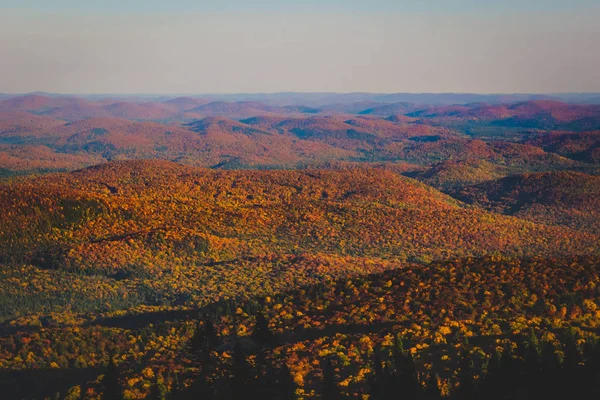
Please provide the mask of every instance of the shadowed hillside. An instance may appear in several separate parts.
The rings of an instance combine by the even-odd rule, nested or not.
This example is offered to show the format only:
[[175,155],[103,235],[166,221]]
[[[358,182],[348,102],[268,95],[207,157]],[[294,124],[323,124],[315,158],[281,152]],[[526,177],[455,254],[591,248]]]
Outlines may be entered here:
[[585,230],[596,233],[600,232],[600,177],[573,172],[551,172],[545,173],[518,175],[459,189],[453,192],[456,197],[462,200],[482,207],[488,210],[518,217],[541,223],[568,226],[572,228]]

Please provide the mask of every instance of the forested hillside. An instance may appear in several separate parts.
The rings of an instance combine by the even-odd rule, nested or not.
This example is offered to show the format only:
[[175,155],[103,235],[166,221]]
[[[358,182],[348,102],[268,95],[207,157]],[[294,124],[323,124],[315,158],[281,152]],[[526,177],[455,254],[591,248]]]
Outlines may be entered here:
[[10,399],[286,399],[453,400],[482,399],[596,399],[600,394],[600,235],[598,105],[561,103],[552,98],[484,97],[489,103],[469,102],[477,97],[453,95],[292,95],[269,96],[144,99],[97,99],[33,95],[0,100],[0,395]]

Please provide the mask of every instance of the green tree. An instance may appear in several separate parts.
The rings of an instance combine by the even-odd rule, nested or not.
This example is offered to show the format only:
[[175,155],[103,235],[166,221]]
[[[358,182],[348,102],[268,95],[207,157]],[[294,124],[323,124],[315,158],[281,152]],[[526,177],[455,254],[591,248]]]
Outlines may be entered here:
[[151,387],[151,389],[149,395],[149,399],[154,400],[166,400],[167,398],[167,393],[168,391],[165,385],[164,380],[161,375],[159,375],[154,383]]

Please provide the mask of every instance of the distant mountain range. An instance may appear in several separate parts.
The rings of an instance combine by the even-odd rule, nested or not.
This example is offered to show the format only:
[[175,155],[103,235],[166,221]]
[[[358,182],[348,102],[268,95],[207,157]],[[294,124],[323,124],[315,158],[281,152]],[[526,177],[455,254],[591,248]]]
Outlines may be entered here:
[[[249,95],[239,101],[216,100],[212,98],[180,97],[150,100],[118,99],[97,99],[39,94],[11,97],[0,101],[0,172],[4,175],[69,170],[115,159],[159,158],[197,166],[216,168],[295,168],[309,165],[318,166],[330,163],[392,163],[404,172],[440,189],[482,182],[516,173],[562,170],[595,173],[600,155],[600,105],[568,103],[545,99],[523,101],[525,94],[486,98],[504,103],[437,104],[432,102],[475,100],[471,95],[448,95],[292,94],[283,94]],[[260,102],[251,96],[262,96]],[[417,102],[407,101],[406,95]]]
[[551,100],[584,104],[600,104],[600,93],[567,93],[545,94],[484,94],[462,93],[394,93],[390,94],[378,93],[330,93],[326,92],[320,93],[285,92],[273,93],[191,94],[61,94],[36,91],[30,93],[14,94],[0,93],[0,99],[22,96],[36,95],[50,97],[77,97],[92,100],[103,100],[110,99],[139,102],[144,101],[152,101],[161,102],[180,97],[184,97],[196,99],[208,99],[212,101],[226,101],[230,102],[247,101],[256,101],[271,105],[285,106],[292,105],[304,105],[314,107],[320,107],[335,104],[345,104],[363,102],[394,103],[404,102],[409,103],[439,105],[481,103],[498,104],[520,102],[535,100]]

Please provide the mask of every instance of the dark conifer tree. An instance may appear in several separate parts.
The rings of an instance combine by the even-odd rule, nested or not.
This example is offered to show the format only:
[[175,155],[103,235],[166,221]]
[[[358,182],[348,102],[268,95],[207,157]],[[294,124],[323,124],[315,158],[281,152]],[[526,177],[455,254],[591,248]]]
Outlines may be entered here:
[[162,378],[162,377],[159,376],[151,387],[151,389],[148,398],[151,400],[166,400],[167,398],[167,389]]
[[[499,384],[496,388],[498,391],[499,398],[504,398],[508,396],[513,399],[516,395],[517,383],[520,382],[522,365],[515,357],[512,353],[511,346],[506,345],[501,355],[500,362],[500,367],[498,377],[498,382]],[[506,384],[506,382],[511,382],[511,384]]]
[[525,348],[525,352],[523,370],[522,383],[521,385],[523,390],[526,391],[528,398],[539,398],[540,396],[539,390],[542,384],[541,365],[541,348],[533,329],[531,329],[528,339],[524,344]]
[[402,340],[397,338],[394,349],[394,370],[390,379],[391,379],[390,385],[388,385],[388,397],[395,398],[401,395],[403,399],[411,400],[419,397],[421,390],[421,386],[418,379],[415,364],[411,353],[404,351]]
[[468,353],[465,351],[463,355],[459,364],[459,384],[458,388],[455,392],[452,397],[456,399],[465,400],[471,400],[476,398],[474,380],[472,368],[472,361]]
[[239,342],[237,342],[234,348],[232,370],[231,391],[233,400],[243,400],[251,398],[253,391],[251,386],[252,382],[252,371],[249,364],[248,364],[246,356]]
[[207,362],[210,357],[210,353],[215,350],[220,346],[220,340],[211,318],[206,314],[203,321],[198,323],[195,331],[189,343],[189,349],[192,357],[197,363],[202,364]]
[[553,376],[557,373],[561,366],[561,360],[558,354],[557,354],[555,346],[550,342],[544,342],[541,347],[541,368],[545,375],[551,374]]
[[432,370],[428,377],[424,395],[424,399],[429,400],[441,400],[441,392],[439,388],[438,380],[438,376]]
[[376,350],[373,371],[374,369],[374,374],[371,381],[370,398],[374,400],[386,400],[385,386],[386,388],[386,380],[384,374],[384,370],[382,366],[381,358],[378,351]]
[[198,322],[195,330],[192,336],[189,341],[188,345],[191,358],[196,362],[200,363],[204,359],[206,346],[206,335],[203,323]]
[[555,346],[550,342],[545,342],[541,344],[540,367],[540,387],[538,388],[541,398],[548,399],[556,398],[557,394],[559,391],[557,385],[560,380],[561,374],[561,360],[558,354],[557,354]]
[[254,387],[257,394],[262,398],[278,398],[280,393],[280,388],[278,384],[279,375],[279,371],[277,371],[269,360],[269,350],[264,347],[260,347],[256,353],[255,364],[255,377],[251,383]]
[[296,389],[296,384],[294,380],[291,372],[287,364],[283,362],[283,366],[280,368],[278,375],[278,385],[282,400],[297,400]]
[[327,360],[324,367],[323,372],[323,400],[337,400],[341,399],[341,394],[338,386],[335,380],[335,374],[333,365],[331,360]]
[[199,370],[199,374],[194,380],[191,386],[185,392],[185,398],[194,398],[211,399],[214,395],[214,391],[210,381],[212,375],[215,367],[215,360],[213,360],[212,352],[220,345],[220,341],[213,323],[211,319],[208,315],[204,315],[203,320],[198,322],[196,329],[190,340],[188,345],[191,359]]
[[175,372],[173,378],[171,386],[171,389],[168,394],[168,399],[171,400],[175,400],[179,399],[182,393],[182,386],[177,372]]
[[103,385],[103,391],[102,400],[119,400],[123,398],[122,388],[119,379],[119,375],[113,356],[111,356],[108,364],[105,370],[104,377],[102,381]]
[[526,363],[526,367],[530,369],[536,369],[536,370],[540,367],[541,355],[541,347],[534,330],[531,328],[526,344],[526,354],[525,359]]
[[574,332],[569,331],[566,336],[563,342],[563,350],[564,354],[563,365],[564,368],[570,370],[575,370],[579,364],[581,359],[577,343],[577,338]]
[[262,347],[267,347],[272,346],[276,344],[275,336],[270,329],[266,318],[263,313],[258,313],[256,317],[256,322],[252,337],[256,344]]
[[80,394],[79,399],[82,400],[85,398],[87,392],[88,384],[87,380],[84,380],[82,384],[80,386]]
[[492,399],[496,399],[501,398],[502,374],[501,353],[495,350],[494,350],[487,364],[485,376],[484,376],[481,384],[479,393],[481,398]]
[[214,389],[209,381],[207,376],[201,372],[196,378],[193,382],[191,386],[187,389],[181,397],[187,399],[195,399],[210,400],[214,398]]
[[589,394],[589,399],[600,399],[600,340],[596,340],[593,343],[591,340],[587,346],[586,344],[584,356],[586,364],[584,378],[586,382],[586,387],[582,389]]
[[563,396],[570,398],[581,398],[580,393],[581,384],[580,380],[581,376],[581,369],[578,364],[582,361],[577,342],[577,337],[573,331],[569,331],[564,339],[563,346],[564,357],[560,377],[561,381],[563,382],[559,390]]
[[204,329],[206,340],[206,346],[211,350],[216,350],[221,344],[221,342],[216,329],[212,319],[207,313],[204,318]]

